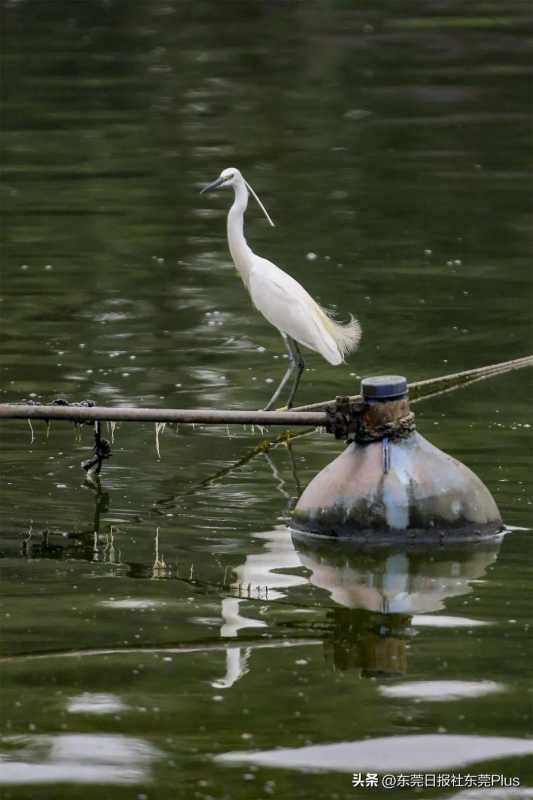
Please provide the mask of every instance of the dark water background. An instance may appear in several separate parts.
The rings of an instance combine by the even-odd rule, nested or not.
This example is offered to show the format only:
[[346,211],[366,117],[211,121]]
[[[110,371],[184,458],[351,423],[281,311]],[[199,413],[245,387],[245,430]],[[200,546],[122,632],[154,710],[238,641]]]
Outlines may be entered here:
[[[2,276],[2,401],[92,398],[101,404],[259,408],[284,368],[280,337],[254,312],[228,257],[224,219],[230,196],[199,196],[198,188],[230,164],[243,170],[278,224],[271,230],[251,204],[247,232],[255,250],[290,271],[322,304],[359,317],[365,333],[359,352],[337,370],[310,354],[300,399],[310,402],[357,389],[358,376],[392,371],[416,380],[531,353],[531,108],[530,5],[525,2],[202,2],[75,2],[2,2],[3,79]],[[449,553],[357,553],[292,540],[284,522],[301,487],[339,451],[339,444],[319,434],[236,465],[258,440],[258,432],[220,429],[165,430],[157,459],[153,426],[121,426],[99,495],[85,484],[79,465],[93,445],[87,428],[78,443],[73,426],[35,424],[35,440],[23,421],[2,424],[2,753],[1,798],[227,798],[236,799],[386,797],[387,790],[351,788],[351,771],[433,772],[435,754],[444,755],[444,772],[501,773],[533,786],[532,761],[505,748],[531,745],[531,465],[531,377],[524,371],[483,383],[417,407],[419,431],[474,469],[494,493],[510,531],[500,544]],[[231,751],[263,751],[353,742],[342,771],[309,772],[320,764],[315,752],[307,756],[307,769],[213,760]],[[391,740],[379,765],[366,763],[359,747],[364,740],[422,735],[442,737],[409,743],[405,758]],[[488,789],[403,790],[401,797],[491,797]],[[533,797],[532,788],[494,796]]]

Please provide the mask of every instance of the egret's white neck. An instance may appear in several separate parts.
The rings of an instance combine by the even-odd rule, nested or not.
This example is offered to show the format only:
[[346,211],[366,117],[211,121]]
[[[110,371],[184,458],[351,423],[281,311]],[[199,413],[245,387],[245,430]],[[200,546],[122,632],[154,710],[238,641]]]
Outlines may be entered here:
[[249,276],[252,265],[253,257],[253,253],[246,241],[244,234],[244,213],[247,207],[249,192],[244,182],[239,182],[234,185],[235,198],[227,218],[227,230],[229,249],[236,268],[246,286],[248,287],[249,281]]

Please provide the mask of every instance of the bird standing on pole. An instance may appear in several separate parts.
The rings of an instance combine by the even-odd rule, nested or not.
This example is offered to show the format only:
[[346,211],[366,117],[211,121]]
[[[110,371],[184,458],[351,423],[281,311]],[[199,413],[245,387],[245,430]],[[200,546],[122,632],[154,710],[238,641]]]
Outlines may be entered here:
[[244,214],[246,210],[250,190],[271,225],[275,226],[265,208],[252,188],[237,168],[228,168],[223,170],[217,179],[203,188],[202,192],[230,186],[234,188],[234,201],[228,214],[227,223],[228,244],[233,261],[251,297],[253,304],[272,325],[279,330],[285,344],[289,361],[288,369],[264,410],[269,410],[273,408],[288,382],[293,378],[287,402],[287,409],[292,406],[304,366],[298,343],[321,354],[331,365],[343,364],[345,355],[357,347],[361,337],[361,327],[353,315],[348,323],[339,325],[309,294],[296,280],[271,262],[255,254],[248,245],[244,235]]

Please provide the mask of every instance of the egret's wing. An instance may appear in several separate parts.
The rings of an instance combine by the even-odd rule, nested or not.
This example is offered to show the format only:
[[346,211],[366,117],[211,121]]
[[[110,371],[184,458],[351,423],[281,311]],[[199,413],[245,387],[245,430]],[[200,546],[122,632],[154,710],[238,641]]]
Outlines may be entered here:
[[326,360],[333,364],[341,363],[343,358],[328,323],[332,323],[325,313],[304,288],[292,277],[265,259],[255,256],[253,268],[250,275],[250,293],[254,305],[272,325],[305,346],[321,353]]

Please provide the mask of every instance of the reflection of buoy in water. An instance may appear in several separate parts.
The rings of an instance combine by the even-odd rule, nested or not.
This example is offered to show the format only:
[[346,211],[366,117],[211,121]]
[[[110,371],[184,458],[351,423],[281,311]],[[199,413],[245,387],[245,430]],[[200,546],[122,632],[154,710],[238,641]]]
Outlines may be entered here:
[[360,545],[348,541],[338,542],[294,532],[292,538],[301,563],[311,573],[308,579],[311,584],[326,591],[336,604],[349,608],[385,614],[405,614],[409,615],[431,613],[444,609],[446,599],[472,593],[472,581],[480,580],[498,557],[501,536],[478,544],[468,543],[447,546],[423,545],[399,545],[395,547]]
[[460,462],[435,447],[415,430],[414,415],[410,412],[405,378],[396,375],[365,379],[362,383],[363,407],[352,422],[348,448],[312,480],[302,495],[293,513],[292,523],[294,528],[313,533],[369,541],[378,539],[426,541],[466,540],[495,535],[503,529],[500,513],[490,492],[477,476]]
[[332,664],[336,670],[359,670],[362,677],[392,676],[404,674],[408,668],[406,646],[409,640],[408,629],[410,618],[395,614],[388,617],[387,625],[383,625],[383,615],[371,615],[345,608],[335,607],[328,611],[328,620],[332,627],[330,635],[324,636],[324,649],[326,662]]
[[411,636],[410,624],[421,624],[422,615],[444,609],[447,598],[468,594],[472,591],[471,583],[482,578],[498,556],[501,536],[479,543],[458,543],[445,547],[434,544],[386,546],[354,543],[347,540],[334,542],[330,539],[293,532],[292,538],[301,563],[310,573],[308,580],[313,585],[327,592],[335,604],[328,611],[329,632],[324,639],[326,658],[339,670],[360,669],[362,676],[393,675],[406,672],[408,667],[406,645]]

